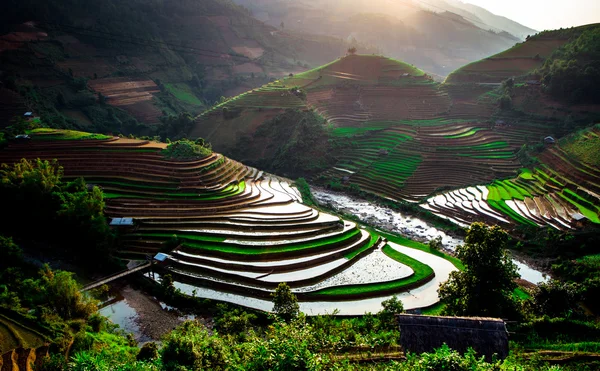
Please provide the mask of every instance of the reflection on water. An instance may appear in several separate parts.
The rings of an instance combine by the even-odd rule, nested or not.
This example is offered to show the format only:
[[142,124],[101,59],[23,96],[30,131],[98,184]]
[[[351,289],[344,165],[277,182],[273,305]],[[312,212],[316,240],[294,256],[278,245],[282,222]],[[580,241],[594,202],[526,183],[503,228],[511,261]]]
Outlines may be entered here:
[[100,309],[99,313],[104,316],[108,317],[112,322],[118,325],[123,330],[128,333],[132,333],[137,341],[141,343],[150,341],[151,339],[143,334],[139,325],[137,322],[139,315],[135,309],[129,305],[125,299],[121,299],[121,300]]
[[[396,211],[384,206],[377,205],[366,200],[348,196],[340,193],[334,192],[321,188],[313,188],[313,195],[319,203],[326,206],[342,212],[358,216],[361,220],[384,230],[398,234],[412,239],[417,241],[426,242],[438,236],[442,237],[442,242],[445,248],[453,250],[459,245],[464,244],[464,239],[451,236],[436,228],[426,221]],[[513,261],[519,269],[519,273],[523,279],[533,283],[546,282],[550,277],[541,272],[530,267],[523,263],[513,259]]]

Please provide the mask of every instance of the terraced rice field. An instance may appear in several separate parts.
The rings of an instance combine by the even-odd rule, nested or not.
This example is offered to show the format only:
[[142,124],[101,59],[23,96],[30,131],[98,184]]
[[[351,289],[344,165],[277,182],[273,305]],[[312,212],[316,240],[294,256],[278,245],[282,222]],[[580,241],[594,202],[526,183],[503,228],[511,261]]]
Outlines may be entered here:
[[421,206],[439,215],[463,224],[482,219],[508,225],[514,223],[535,226],[548,226],[563,230],[570,230],[582,227],[587,223],[600,224],[600,171],[590,158],[586,157],[587,153],[577,146],[577,142],[594,141],[598,132],[597,128],[578,136],[576,140],[566,139],[564,148],[560,145],[546,149],[540,157],[541,164],[533,169],[522,169],[517,178],[496,180],[485,186],[470,187],[456,190],[431,197]]
[[[436,288],[452,268],[442,264],[440,269],[429,265],[429,258],[436,262],[437,257],[390,243],[383,237],[360,228],[356,224],[303,205],[299,193],[288,181],[245,166],[216,153],[200,159],[185,161],[168,160],[162,154],[163,144],[121,138],[77,139],[85,136],[65,132],[62,137],[75,139],[55,140],[56,134],[32,133],[33,139],[26,143],[12,143],[0,153],[0,162],[9,163],[25,158],[58,159],[67,178],[84,176],[88,183],[102,187],[105,193],[107,217],[134,217],[136,228],[123,232],[119,254],[124,257],[141,259],[164,251],[170,255],[161,271],[172,274],[177,285],[187,285],[206,297],[220,292],[220,299],[239,302],[250,307],[255,301],[270,302],[270,295],[280,282],[288,282],[304,305],[319,303],[315,313],[331,312],[343,303],[368,301],[369,311],[378,311],[382,298],[422,287],[423,295],[410,301],[409,309],[425,306],[437,301]],[[176,247],[167,244],[175,234],[179,240]]]
[[445,82],[452,83],[478,82],[481,83],[499,83],[508,78],[523,75],[541,66],[546,58],[555,50],[566,43],[568,39],[558,39],[540,37],[518,44],[512,48],[490,57],[472,63],[460,68],[448,76]]
[[40,346],[47,342],[48,338],[43,334],[37,330],[20,323],[16,320],[4,314],[0,313],[0,354],[19,347],[30,348],[35,348]]
[[[122,77],[108,78],[102,78],[88,81],[88,84],[91,89],[105,96],[108,104],[116,106],[129,112],[141,122],[154,123],[160,122],[158,118],[162,115],[161,111],[152,104],[153,95],[161,91],[157,85],[150,79]],[[191,104],[196,103],[193,96],[185,96]],[[178,95],[186,93],[173,88]]]
[[[367,123],[361,128],[341,128],[334,131],[344,144],[336,166],[319,175],[332,179],[340,179],[349,184],[356,184],[363,190],[392,198],[415,202],[443,187],[458,187],[471,183],[473,178],[490,180],[515,174],[520,166],[509,142],[488,127],[460,122],[422,122],[416,121],[389,123],[386,129],[386,122]],[[382,125],[384,129],[366,124]]]

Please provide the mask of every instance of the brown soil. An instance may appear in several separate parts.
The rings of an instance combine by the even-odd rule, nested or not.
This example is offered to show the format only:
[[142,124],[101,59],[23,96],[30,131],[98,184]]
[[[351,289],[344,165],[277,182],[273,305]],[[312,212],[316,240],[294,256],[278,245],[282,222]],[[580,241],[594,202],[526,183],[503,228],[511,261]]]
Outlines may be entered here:
[[176,312],[164,310],[158,302],[153,298],[140,291],[134,289],[129,286],[125,286],[121,291],[121,293],[127,302],[138,314],[136,321],[140,327],[142,334],[154,340],[160,340],[164,335],[172,330],[184,321]]

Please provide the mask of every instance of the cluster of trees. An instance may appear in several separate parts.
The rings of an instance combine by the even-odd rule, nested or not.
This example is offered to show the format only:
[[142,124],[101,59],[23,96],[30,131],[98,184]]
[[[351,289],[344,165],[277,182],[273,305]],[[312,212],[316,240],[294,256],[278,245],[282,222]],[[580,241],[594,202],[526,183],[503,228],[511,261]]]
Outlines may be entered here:
[[[334,163],[328,152],[328,137],[326,120],[314,111],[302,111],[295,109],[289,109],[259,126],[253,136],[245,136],[239,139],[235,146],[228,154],[247,164],[272,172],[293,178],[315,173],[324,169]],[[262,153],[263,159],[257,156]]]
[[589,26],[580,35],[557,50],[546,61],[538,72],[551,95],[557,98],[567,100],[574,103],[586,102],[593,103],[600,103],[600,27]]
[[464,316],[483,316],[487,317],[514,318],[517,311],[517,304],[513,297],[513,293],[517,286],[515,280],[519,277],[516,266],[511,260],[506,249],[509,238],[508,234],[498,226],[489,227],[482,223],[473,223],[467,233],[464,245],[456,247],[456,255],[464,265],[464,270],[452,272],[449,279],[439,288],[440,301],[446,305],[445,311],[449,314]]
[[167,147],[163,152],[164,156],[168,158],[184,160],[203,158],[210,155],[212,152],[211,147],[209,143],[205,143],[204,139],[200,138],[195,141],[191,141],[187,139],[182,139],[174,142],[170,142]]
[[[56,160],[31,160],[24,159],[12,165],[2,164],[0,171],[0,195],[7,218],[0,226],[0,232],[18,239],[25,239],[42,248],[51,248],[53,254],[71,257],[82,257],[81,264],[92,264],[97,265],[98,259],[105,262],[114,244],[114,238],[104,215],[104,203],[102,191],[97,187],[89,187],[81,177],[68,182],[63,180],[63,170]],[[96,260],[92,263],[89,257],[94,255]]]

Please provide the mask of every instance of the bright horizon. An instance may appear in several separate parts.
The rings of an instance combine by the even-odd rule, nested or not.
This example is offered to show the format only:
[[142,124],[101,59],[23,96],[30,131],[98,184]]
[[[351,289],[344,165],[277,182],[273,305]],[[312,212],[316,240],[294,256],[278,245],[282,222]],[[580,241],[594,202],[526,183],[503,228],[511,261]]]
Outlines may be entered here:
[[497,15],[503,16],[539,31],[578,26],[593,23],[600,23],[600,0],[458,0],[466,3],[470,3],[481,7]]

